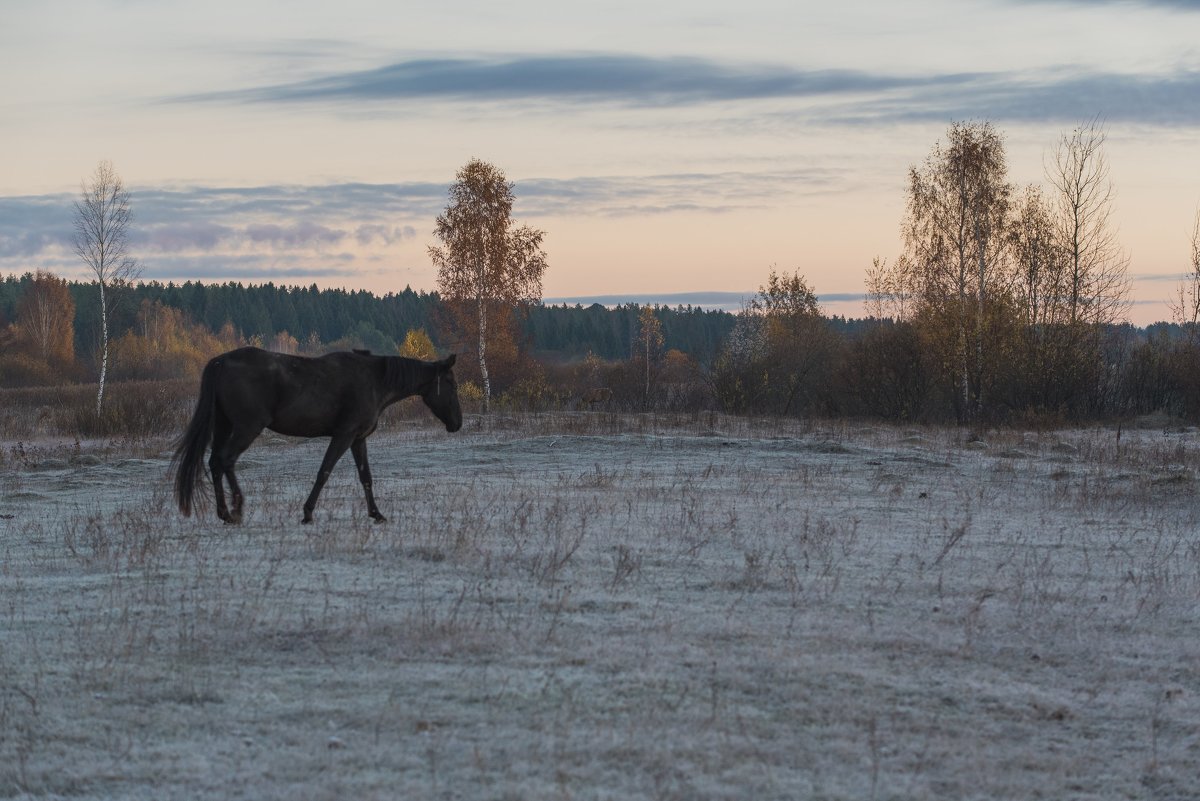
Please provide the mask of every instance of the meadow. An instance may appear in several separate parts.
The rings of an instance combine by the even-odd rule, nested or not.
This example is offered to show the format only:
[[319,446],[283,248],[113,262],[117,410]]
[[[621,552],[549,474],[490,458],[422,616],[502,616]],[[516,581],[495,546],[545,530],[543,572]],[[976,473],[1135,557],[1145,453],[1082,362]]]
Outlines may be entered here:
[[0,798],[837,799],[1194,799],[1200,765],[1200,525],[1198,432],[1154,420],[1145,427],[967,433],[955,428],[761,420],[702,414],[680,416],[566,412],[468,418],[462,433],[447,435],[428,415],[400,414],[369,441],[376,491],[386,524],[371,523],[349,458],[337,468],[308,527],[298,521],[325,443],[264,435],[241,460],[245,524],[224,527],[209,506],[189,520],[177,514],[167,480],[170,434],[75,441],[43,435],[18,442],[8,430],[0,455]]

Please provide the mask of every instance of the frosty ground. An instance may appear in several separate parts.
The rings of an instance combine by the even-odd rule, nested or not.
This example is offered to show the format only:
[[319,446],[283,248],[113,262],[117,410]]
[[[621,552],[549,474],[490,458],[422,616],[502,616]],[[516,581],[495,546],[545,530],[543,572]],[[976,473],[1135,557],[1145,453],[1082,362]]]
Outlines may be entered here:
[[197,520],[178,516],[167,480],[167,443],[7,443],[0,467],[0,797],[253,799],[422,798],[876,798],[1195,799],[1200,775],[1200,441],[1195,431],[1164,428],[987,433],[977,442],[960,430],[587,414],[471,419],[462,433],[447,436],[433,420],[399,424],[369,440],[376,490],[388,523],[371,523],[348,457],[325,489],[312,527],[298,524],[324,445],[264,435],[241,460],[247,522],[223,527],[208,505]]

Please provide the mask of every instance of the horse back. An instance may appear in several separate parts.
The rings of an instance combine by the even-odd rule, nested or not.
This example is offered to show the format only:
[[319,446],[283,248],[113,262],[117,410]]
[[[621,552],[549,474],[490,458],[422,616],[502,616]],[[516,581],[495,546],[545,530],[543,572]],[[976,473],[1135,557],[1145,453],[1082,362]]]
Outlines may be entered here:
[[372,357],[340,352],[314,358],[270,352],[249,346],[222,355],[221,384],[218,388],[218,400],[227,417],[235,424],[244,419],[248,425],[268,427],[283,434],[312,437],[373,428],[378,414],[377,383]]

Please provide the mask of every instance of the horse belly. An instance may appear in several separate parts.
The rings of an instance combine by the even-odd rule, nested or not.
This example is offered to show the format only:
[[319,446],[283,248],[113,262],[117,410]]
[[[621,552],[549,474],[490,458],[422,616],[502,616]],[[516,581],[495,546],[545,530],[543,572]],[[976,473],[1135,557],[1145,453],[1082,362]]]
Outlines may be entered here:
[[268,429],[287,436],[310,437],[331,436],[333,432],[328,420],[293,412],[289,413],[285,411],[276,415],[267,426]]
[[277,407],[267,427],[281,434],[304,437],[323,437],[350,434],[360,436],[367,430],[374,428],[375,416],[367,409],[356,403],[348,403],[339,398],[332,398],[316,392],[307,392],[290,402]]

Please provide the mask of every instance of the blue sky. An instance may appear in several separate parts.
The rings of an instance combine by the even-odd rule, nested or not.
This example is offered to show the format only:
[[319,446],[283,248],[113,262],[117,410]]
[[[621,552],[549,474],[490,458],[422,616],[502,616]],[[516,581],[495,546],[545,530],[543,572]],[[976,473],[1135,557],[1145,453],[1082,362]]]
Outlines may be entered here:
[[0,6],[0,269],[4,274],[42,268],[83,276],[69,246],[71,199],[100,159],[111,159],[134,193],[135,249],[148,279],[273,281],[392,290],[435,286],[426,250],[455,171],[473,156],[494,162],[516,183],[518,219],[547,230],[546,297],[621,296],[651,300],[695,292],[753,293],[771,267],[804,272],[833,313],[859,314],[863,272],[873,258],[897,255],[906,169],[924,158],[952,120],[989,118],[1006,136],[1012,180],[1042,183],[1043,159],[1061,133],[1098,114],[1107,124],[1120,239],[1130,253],[1137,321],[1168,317],[1165,302],[1186,265],[1188,241],[1200,194],[1200,2],[984,0],[873,2],[508,3],[404,4],[347,0],[339,3],[3,0]]

